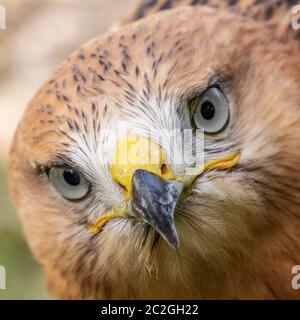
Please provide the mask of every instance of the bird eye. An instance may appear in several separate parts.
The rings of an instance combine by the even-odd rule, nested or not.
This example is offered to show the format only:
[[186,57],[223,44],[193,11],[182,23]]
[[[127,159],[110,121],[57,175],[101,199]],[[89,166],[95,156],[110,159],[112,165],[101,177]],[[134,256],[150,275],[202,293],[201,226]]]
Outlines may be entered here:
[[229,107],[228,102],[226,98],[220,89],[214,87],[208,89],[205,93],[192,102],[194,111],[193,116],[193,120],[195,124],[198,129],[202,129],[208,133],[216,133],[223,129],[227,123],[229,118]]
[[70,167],[51,167],[48,172],[48,176],[50,181],[57,191],[65,198],[69,200],[79,200],[85,197],[89,191],[90,187],[89,183],[85,177],[81,173],[75,169]]

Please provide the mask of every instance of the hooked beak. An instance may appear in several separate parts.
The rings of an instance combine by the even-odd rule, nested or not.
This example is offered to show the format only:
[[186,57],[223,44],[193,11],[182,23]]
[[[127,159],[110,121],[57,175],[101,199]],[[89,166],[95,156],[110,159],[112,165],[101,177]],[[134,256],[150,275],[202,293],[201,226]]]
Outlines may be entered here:
[[144,170],[139,169],[135,171],[132,180],[132,195],[131,208],[134,215],[138,218],[152,226],[164,239],[168,244],[174,248],[179,248],[179,241],[175,226],[174,218],[174,214],[181,192],[179,183],[164,180],[159,177]]
[[[240,155],[238,152],[207,162],[201,167],[196,169],[193,175],[182,177],[176,177],[167,166],[163,172],[162,169],[163,159],[160,145],[152,144],[147,147],[148,140],[140,137],[139,138],[133,137],[128,141],[124,140],[119,143],[116,149],[116,154],[127,152],[129,161],[124,164],[118,162],[110,165],[111,174],[114,181],[124,187],[124,207],[120,208],[114,208],[104,214],[100,215],[96,221],[89,228],[90,232],[94,234],[98,233],[107,222],[116,218],[128,218],[133,216],[139,220],[147,223],[153,227],[164,239],[168,244],[174,248],[179,248],[179,241],[174,220],[174,214],[179,201],[186,196],[184,190],[189,188],[198,177],[205,171],[213,169],[222,170],[230,169],[239,163]],[[149,149],[157,158],[154,163],[150,163],[148,160]]]

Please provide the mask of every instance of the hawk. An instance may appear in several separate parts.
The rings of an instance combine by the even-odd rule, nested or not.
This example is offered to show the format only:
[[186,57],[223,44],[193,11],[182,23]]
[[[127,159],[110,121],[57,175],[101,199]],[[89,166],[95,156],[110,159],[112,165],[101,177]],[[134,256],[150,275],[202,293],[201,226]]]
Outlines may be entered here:
[[[54,297],[65,299],[258,299],[300,298],[300,292],[292,288],[292,267],[300,262],[300,130],[300,87],[299,32],[291,27],[292,8],[299,1],[231,1],[191,1],[152,0],[137,2],[112,29],[85,44],[67,59],[41,88],[30,103],[19,125],[11,148],[10,165],[11,192],[29,243],[35,256],[44,269],[49,289]],[[197,133],[202,132],[204,163],[175,161],[187,142],[190,155],[198,154]],[[185,130],[192,133],[188,140],[180,138]],[[126,155],[126,162],[117,161]],[[121,135],[113,134],[118,129]]]

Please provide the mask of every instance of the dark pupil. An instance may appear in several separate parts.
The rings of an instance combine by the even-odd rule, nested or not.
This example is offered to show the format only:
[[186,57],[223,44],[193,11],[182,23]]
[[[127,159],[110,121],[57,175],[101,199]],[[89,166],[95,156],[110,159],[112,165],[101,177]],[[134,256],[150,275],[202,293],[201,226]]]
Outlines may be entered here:
[[65,181],[69,184],[73,186],[76,186],[80,184],[80,177],[78,173],[73,169],[65,169],[63,174],[64,176]]
[[201,114],[205,120],[211,120],[214,116],[215,112],[215,108],[213,104],[211,102],[207,101],[206,101],[202,104],[201,109]]

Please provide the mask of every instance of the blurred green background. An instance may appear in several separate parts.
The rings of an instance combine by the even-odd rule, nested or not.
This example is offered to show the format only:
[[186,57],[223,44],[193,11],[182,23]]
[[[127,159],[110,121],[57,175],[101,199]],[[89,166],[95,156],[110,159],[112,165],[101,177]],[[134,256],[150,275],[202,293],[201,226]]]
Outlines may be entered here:
[[9,197],[7,175],[7,167],[8,151],[14,131],[27,103],[38,88],[64,59],[85,41],[109,28],[126,8],[131,0],[8,0],[0,2],[6,9],[7,15],[7,30],[0,30],[0,264],[6,268],[7,277],[6,282],[6,290],[0,290],[0,299],[49,299],[41,269],[34,259],[28,247],[16,214]]
[[7,183],[6,167],[2,164],[0,171],[0,240],[0,264],[4,266],[6,270],[6,290],[0,290],[0,299],[35,299],[33,298],[43,299],[47,298],[47,294],[41,269],[34,260],[28,248],[14,210],[9,200],[9,196],[8,192]]

